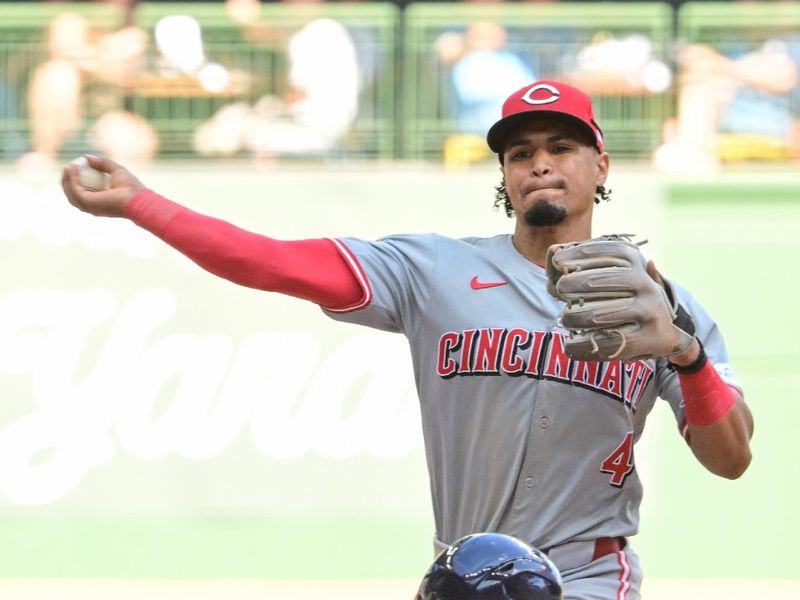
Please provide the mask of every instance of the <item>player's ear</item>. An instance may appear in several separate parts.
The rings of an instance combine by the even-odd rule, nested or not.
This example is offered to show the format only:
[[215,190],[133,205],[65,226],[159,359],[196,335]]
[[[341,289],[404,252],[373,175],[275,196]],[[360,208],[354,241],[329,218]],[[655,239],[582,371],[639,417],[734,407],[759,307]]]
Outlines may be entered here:
[[610,163],[610,158],[608,152],[603,152],[597,154],[597,175],[595,183],[598,187],[604,185],[608,175]]

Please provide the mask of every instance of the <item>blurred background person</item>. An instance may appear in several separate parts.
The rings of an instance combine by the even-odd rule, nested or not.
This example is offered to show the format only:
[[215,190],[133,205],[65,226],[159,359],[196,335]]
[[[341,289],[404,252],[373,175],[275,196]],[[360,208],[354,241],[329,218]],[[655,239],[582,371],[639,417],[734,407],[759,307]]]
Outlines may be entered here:
[[332,150],[349,128],[357,114],[360,76],[355,47],[351,36],[345,27],[333,19],[319,18],[311,21],[291,37],[287,51],[289,64],[288,78],[290,91],[284,98],[284,105],[278,108],[269,97],[257,103],[245,137],[246,147],[255,154],[319,154]]
[[574,64],[564,78],[592,93],[625,95],[659,93],[666,91],[672,84],[672,73],[669,67],[657,56],[651,38],[641,33],[616,35],[608,31],[598,31],[589,44],[581,47],[576,54]]
[[451,81],[456,100],[456,120],[458,131],[464,133],[473,133],[481,135],[494,123],[510,90],[517,89],[538,77],[516,53],[507,48],[507,33],[502,24],[489,20],[479,20],[470,24],[463,35],[451,32],[443,34],[437,41],[436,49],[441,62],[451,65]]
[[[243,150],[256,157],[291,156],[320,156],[336,149],[349,130],[358,112],[358,103],[362,82],[362,76],[354,41],[348,29],[336,20],[315,16],[312,9],[307,23],[291,35],[286,46],[288,92],[280,96],[273,93],[263,95],[253,105],[243,102],[233,103],[223,107],[198,128],[194,136],[194,146],[198,153],[205,155],[233,155]],[[258,12],[249,0],[234,0],[227,4],[237,14],[246,14],[245,9],[250,6],[249,21],[237,17],[246,27],[253,27]],[[319,4],[308,0],[292,2],[292,4]]]
[[158,148],[157,134],[142,117],[126,110],[124,100],[136,76],[147,45],[147,34],[126,19],[122,29],[111,31],[94,26],[82,15],[66,12],[56,16],[50,23],[47,32],[48,59],[32,70],[26,95],[32,151],[21,156],[17,165],[23,170],[55,168],[59,154],[66,140],[84,131],[86,120],[91,118],[86,108],[96,109],[100,115],[90,128],[87,142],[93,149],[117,159],[137,162],[151,158]]
[[506,30],[502,24],[489,20],[478,20],[468,25],[464,33],[450,31],[442,33],[435,42],[435,50],[438,61],[448,69],[450,75],[440,83],[451,90],[450,96],[454,97],[453,114],[455,133],[447,137],[444,144],[444,161],[449,164],[457,164],[486,158],[490,153],[484,142],[483,133],[494,123],[510,90],[517,89],[538,77],[518,55],[507,47],[508,38]]
[[800,158],[800,133],[798,109],[800,105],[800,33],[790,32],[784,35],[773,36],[756,45],[744,39],[715,46],[708,44],[692,44],[683,48],[678,55],[680,74],[677,116],[665,123],[664,134],[665,144],[655,152],[656,164],[666,171],[685,171],[704,172],[718,168],[721,161]]

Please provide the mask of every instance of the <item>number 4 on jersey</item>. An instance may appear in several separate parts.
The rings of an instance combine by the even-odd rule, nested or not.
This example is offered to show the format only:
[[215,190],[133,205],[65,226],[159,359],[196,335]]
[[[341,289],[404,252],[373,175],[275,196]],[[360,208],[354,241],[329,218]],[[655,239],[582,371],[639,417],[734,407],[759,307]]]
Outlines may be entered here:
[[621,444],[601,463],[601,472],[607,473],[611,474],[610,484],[616,487],[622,487],[628,475],[633,472],[634,468],[633,457],[633,432],[628,432]]

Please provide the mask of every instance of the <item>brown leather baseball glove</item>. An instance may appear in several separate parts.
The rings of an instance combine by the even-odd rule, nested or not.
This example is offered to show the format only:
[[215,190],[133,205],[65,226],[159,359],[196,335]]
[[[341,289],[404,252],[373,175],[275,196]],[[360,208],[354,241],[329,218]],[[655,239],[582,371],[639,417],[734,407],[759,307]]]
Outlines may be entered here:
[[695,326],[689,313],[679,301],[670,283],[660,275],[642,254],[638,245],[630,241],[630,234],[604,236],[580,242],[553,245],[548,250],[546,264],[549,294],[567,303],[560,315],[560,324],[570,332],[565,347],[567,354],[574,359],[597,361],[618,359],[624,361],[671,356],[687,350],[693,341]]

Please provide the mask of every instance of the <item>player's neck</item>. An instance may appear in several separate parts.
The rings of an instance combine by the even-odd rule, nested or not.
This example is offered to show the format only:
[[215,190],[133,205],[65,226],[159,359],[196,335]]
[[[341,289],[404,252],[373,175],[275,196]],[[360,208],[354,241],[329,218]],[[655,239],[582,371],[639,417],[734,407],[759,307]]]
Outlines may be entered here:
[[547,250],[552,245],[588,239],[591,237],[591,225],[570,226],[565,223],[551,227],[532,227],[518,222],[512,240],[516,249],[530,261],[540,266],[545,266]]

